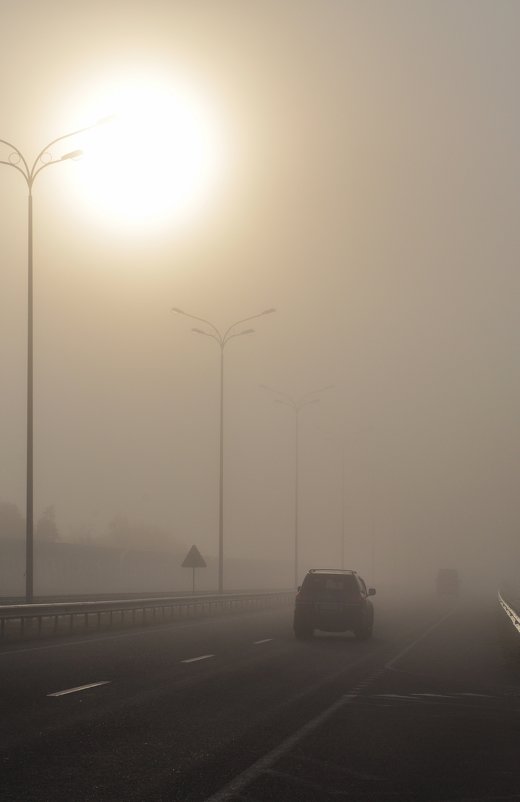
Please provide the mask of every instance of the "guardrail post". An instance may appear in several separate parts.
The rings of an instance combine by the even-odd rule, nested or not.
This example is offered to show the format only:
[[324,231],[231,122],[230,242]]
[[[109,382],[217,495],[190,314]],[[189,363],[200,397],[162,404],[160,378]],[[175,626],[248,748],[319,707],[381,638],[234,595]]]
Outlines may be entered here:
[[[123,605],[108,601],[98,602],[64,602],[35,605],[14,605],[0,608],[0,639],[10,638],[11,634],[16,637],[16,622],[18,622],[18,637],[39,637],[49,632],[46,621],[52,619],[52,628],[50,633],[54,635],[72,633],[76,627],[76,618],[79,618],[78,627],[84,632],[90,631],[90,615],[94,613],[97,629],[101,630],[106,622],[109,628],[116,626],[124,627],[130,622],[127,612],[131,611],[130,619],[133,626],[161,622],[204,616],[219,615],[227,611],[246,610],[272,606],[277,603],[288,603],[292,596],[289,592],[252,594],[227,594],[223,597],[211,594],[207,596],[148,599],[151,603],[147,605],[144,599],[126,600]],[[6,623],[7,619],[13,619],[13,627]],[[119,614],[114,621],[114,613]],[[149,610],[152,614],[150,621]],[[108,619],[104,618],[108,613]]]

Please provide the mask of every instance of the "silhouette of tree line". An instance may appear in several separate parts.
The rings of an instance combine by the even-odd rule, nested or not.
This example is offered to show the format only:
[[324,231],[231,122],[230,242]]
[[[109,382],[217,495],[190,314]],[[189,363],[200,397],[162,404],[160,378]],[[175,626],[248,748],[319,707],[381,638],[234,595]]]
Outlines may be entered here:
[[[26,532],[25,519],[16,504],[9,502],[0,502],[0,539],[13,539],[24,538]],[[44,509],[36,524],[35,535],[39,540],[52,541],[56,542],[61,540],[61,535],[56,523],[55,507],[51,505]]]
[[[77,525],[71,529],[69,537],[64,538],[57,524],[55,507],[51,505],[44,509],[36,523],[35,541],[60,542],[68,541],[89,545],[108,546],[136,550],[170,551],[177,552],[186,550],[187,546],[179,541],[167,530],[157,525],[138,521],[131,521],[125,516],[116,516],[109,523],[105,534],[93,535],[92,531],[87,525]],[[15,502],[0,501],[0,540],[25,539],[25,519]]]

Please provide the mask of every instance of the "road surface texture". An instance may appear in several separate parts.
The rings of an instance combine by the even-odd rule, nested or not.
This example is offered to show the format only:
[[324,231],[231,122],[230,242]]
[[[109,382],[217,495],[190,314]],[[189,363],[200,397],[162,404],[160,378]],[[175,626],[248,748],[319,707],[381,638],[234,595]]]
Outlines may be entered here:
[[290,608],[232,615],[144,629],[36,643],[9,644],[0,649],[0,799],[4,802],[186,802],[202,800],[244,802],[321,802],[349,800],[370,802],[520,800],[520,674],[517,663],[504,657],[500,642],[503,614],[494,596],[479,601],[391,600],[381,593],[375,599],[376,619],[374,639],[359,643],[350,635],[320,635],[303,643],[293,639]]

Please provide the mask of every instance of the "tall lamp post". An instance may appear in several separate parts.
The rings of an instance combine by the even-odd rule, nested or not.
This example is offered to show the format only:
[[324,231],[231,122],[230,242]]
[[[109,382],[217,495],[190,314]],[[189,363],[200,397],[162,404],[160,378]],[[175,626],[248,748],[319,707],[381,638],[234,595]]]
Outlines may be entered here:
[[298,588],[299,552],[299,452],[300,422],[299,417],[302,409],[314,403],[319,403],[320,398],[312,397],[325,390],[331,389],[331,386],[324,387],[297,398],[291,396],[274,388],[261,384],[262,389],[269,390],[282,397],[275,399],[275,402],[287,406],[293,411],[295,424],[294,447],[294,587]]
[[340,550],[341,556],[341,568],[345,569],[345,444],[343,440],[342,444],[341,455],[341,489],[340,493],[341,505],[341,546]]
[[18,148],[8,141],[0,139],[0,143],[10,151],[6,159],[0,159],[0,163],[17,171],[25,180],[28,191],[28,223],[27,234],[28,274],[27,295],[28,301],[27,324],[27,416],[26,439],[27,453],[26,472],[26,603],[33,603],[33,576],[34,556],[33,552],[34,530],[34,514],[33,510],[34,494],[33,482],[34,472],[33,444],[34,410],[33,378],[34,372],[33,345],[33,206],[32,190],[36,178],[46,167],[82,156],[82,150],[70,151],[55,159],[50,152],[50,148],[62,141],[91,130],[101,124],[108,122],[110,118],[105,118],[93,124],[76,130],[52,140],[40,151],[31,165]]
[[223,555],[224,545],[224,350],[230,340],[237,337],[254,333],[254,329],[249,328],[236,332],[232,332],[236,327],[249,321],[275,312],[274,308],[267,309],[260,313],[242,319],[234,323],[222,332],[210,321],[188,313],[178,308],[172,308],[172,311],[203,323],[211,329],[207,331],[194,327],[192,331],[200,335],[206,336],[216,341],[220,349],[220,428],[219,455],[219,524],[218,585],[218,592],[222,594],[224,586]]

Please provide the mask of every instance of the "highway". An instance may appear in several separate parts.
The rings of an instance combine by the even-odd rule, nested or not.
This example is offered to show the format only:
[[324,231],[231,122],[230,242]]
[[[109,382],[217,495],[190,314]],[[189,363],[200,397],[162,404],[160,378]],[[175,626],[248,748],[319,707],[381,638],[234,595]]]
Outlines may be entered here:
[[307,643],[294,640],[291,626],[292,608],[234,614],[149,628],[32,643],[10,643],[0,648],[0,799],[4,802],[188,802],[192,800],[267,802],[349,800],[370,802],[520,800],[520,762],[517,755],[520,726],[520,668],[503,657],[499,634],[506,621],[493,595],[480,600],[389,599],[382,592],[375,599],[376,619],[374,639],[360,643],[348,635],[319,635]]

